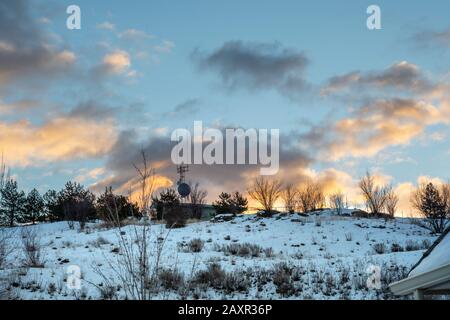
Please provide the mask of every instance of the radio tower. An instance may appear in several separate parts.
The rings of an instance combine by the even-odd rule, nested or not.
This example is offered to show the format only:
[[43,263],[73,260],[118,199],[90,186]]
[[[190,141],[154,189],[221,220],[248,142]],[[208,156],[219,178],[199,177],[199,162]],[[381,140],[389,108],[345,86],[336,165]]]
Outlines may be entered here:
[[185,173],[189,171],[189,166],[187,165],[182,164],[182,165],[177,166],[177,172],[179,175],[179,179],[177,183],[177,185],[181,185],[180,184],[185,182]]

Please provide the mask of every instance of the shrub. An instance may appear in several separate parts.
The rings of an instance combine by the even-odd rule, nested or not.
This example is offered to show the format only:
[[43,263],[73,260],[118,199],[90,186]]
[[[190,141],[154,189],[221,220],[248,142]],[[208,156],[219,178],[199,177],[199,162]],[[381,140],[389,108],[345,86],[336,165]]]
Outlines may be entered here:
[[204,246],[204,241],[198,238],[194,239],[192,239],[188,244],[188,248],[190,252],[196,253],[201,252]]
[[194,282],[198,284],[202,284],[207,285],[215,289],[223,289],[224,281],[226,277],[226,272],[222,269],[221,264],[213,263],[208,266],[206,270],[202,270],[197,272],[194,278]]
[[248,292],[248,290],[251,284],[250,280],[244,272],[229,272],[231,273],[226,273],[226,274],[223,285],[224,290],[228,293],[239,292]]
[[289,296],[295,293],[295,288],[291,277],[292,273],[292,268],[288,267],[286,263],[281,263],[276,265],[275,266],[273,272],[273,282],[276,287],[276,292],[283,296]]
[[104,285],[106,286],[98,287],[98,288],[100,292],[100,299],[103,300],[112,300],[117,298],[117,294],[118,288],[114,287],[116,286],[108,285]]
[[[100,236],[95,240],[88,243],[97,248],[101,247],[103,245],[110,244],[110,242],[106,239],[101,236]],[[71,246],[71,243],[67,241],[64,241],[63,244],[64,246],[69,247]]]
[[424,239],[422,242],[422,248],[425,249],[425,250],[430,248],[431,247],[431,243],[428,239]]
[[184,277],[182,273],[181,273],[176,269],[163,269],[159,272],[158,276],[160,283],[165,289],[170,290],[175,290],[182,286],[184,282]]
[[416,241],[408,240],[407,239],[405,246],[405,250],[408,251],[416,251],[421,250],[421,246]]
[[274,252],[273,248],[269,247],[270,248],[265,248],[263,251],[265,256],[268,258],[270,258],[274,256]]
[[11,231],[4,228],[0,228],[0,269],[3,267],[6,262],[7,258],[13,251],[13,246],[9,245],[8,240],[12,237],[12,233]]
[[35,267],[33,268],[43,267],[43,263],[41,261],[41,246],[40,241],[37,236],[37,233],[32,229],[27,227],[23,227],[21,231],[23,249],[25,258],[24,264],[28,267]]
[[340,284],[343,285],[347,284],[350,280],[350,272],[348,268],[343,267],[340,272],[339,276],[340,280]]
[[220,251],[233,256],[248,257],[259,257],[261,252],[264,250],[259,246],[254,244],[246,243],[241,244],[235,243],[234,243],[227,245],[223,245],[220,247],[216,247],[216,251]]
[[384,243],[377,243],[373,245],[373,247],[374,251],[378,254],[384,254],[386,252],[386,248]]
[[403,247],[397,243],[393,243],[391,246],[391,252],[400,252],[404,251]]
[[173,206],[166,208],[166,209],[164,217],[166,221],[166,228],[182,228],[186,226],[188,216],[180,206]]

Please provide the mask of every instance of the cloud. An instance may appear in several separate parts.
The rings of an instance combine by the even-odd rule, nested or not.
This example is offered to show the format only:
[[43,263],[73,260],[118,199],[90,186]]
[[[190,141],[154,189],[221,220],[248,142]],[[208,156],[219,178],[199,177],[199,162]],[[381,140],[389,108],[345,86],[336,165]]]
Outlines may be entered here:
[[80,172],[81,174],[76,177],[75,180],[80,183],[83,183],[88,180],[97,180],[97,179],[105,174],[105,170],[103,167],[99,167],[90,170],[86,169],[81,169]]
[[[136,181],[136,172],[132,164],[141,164],[141,148],[147,153],[150,163],[157,167],[156,172],[164,187],[172,186],[177,179],[176,167],[171,160],[171,152],[175,143],[170,141],[170,136],[155,135],[146,141],[140,141],[135,130],[122,132],[108,155],[105,167],[108,177],[96,183],[92,188],[96,191],[102,191],[105,187],[110,185],[117,190],[128,190],[131,181]],[[203,188],[207,188],[209,193],[209,201],[214,201],[223,190],[238,190],[245,193],[248,180],[260,174],[260,166],[256,165],[191,165],[187,180],[197,181],[201,183]],[[298,150],[288,149],[280,149],[280,171],[278,177],[285,179],[300,179],[305,175],[300,168],[306,168],[311,162],[310,156]],[[283,137],[280,139],[289,139],[289,137]]]
[[349,116],[331,123],[327,122],[313,127],[309,132],[299,136],[303,141],[303,147],[318,148],[319,158],[325,161],[335,161],[349,157],[359,157],[368,158],[373,156],[388,147],[406,145],[423,133],[428,126],[439,124],[450,125],[450,107],[444,100],[436,106],[421,100],[403,99],[381,99],[369,103],[358,109],[353,111]]
[[117,136],[114,124],[112,120],[108,120],[99,122],[83,118],[71,117],[60,117],[49,120],[41,125],[35,125],[27,121],[7,122],[0,122],[0,145],[10,166],[40,166],[45,163],[77,159],[92,158],[97,158],[106,154],[115,142]]
[[308,64],[308,60],[303,52],[298,52],[294,49],[284,48],[278,43],[260,43],[236,41],[231,41],[223,44],[222,46],[211,53],[206,54],[196,49],[191,56],[200,71],[211,71],[217,74],[221,80],[223,85],[230,90],[243,89],[252,91],[257,90],[275,89],[284,94],[294,91],[301,91],[305,89],[306,83],[302,76],[305,69]]
[[418,33],[413,36],[413,40],[419,44],[421,45],[428,46],[433,46],[438,45],[444,47],[450,47],[450,28],[440,31],[423,31]]
[[80,103],[68,113],[69,118],[70,117],[101,120],[110,119],[119,111],[118,108],[109,107],[98,102],[94,100],[88,100]]
[[131,63],[129,55],[126,51],[120,50],[118,50],[110,54],[107,54],[103,59],[103,66],[109,71],[107,72],[117,73],[121,73],[127,69],[131,66]]
[[109,31],[115,30],[115,25],[107,21],[100,23],[96,25],[97,30],[98,29],[105,30],[111,30]]
[[51,76],[63,73],[69,70],[75,62],[76,58],[74,53],[66,49],[59,49],[52,45],[50,41],[50,35],[41,29],[39,22],[33,18],[30,12],[30,7],[26,1],[22,0],[3,2],[0,7],[0,85],[9,85],[18,80],[25,80],[29,81],[44,77],[48,81]]
[[118,34],[118,36],[120,39],[136,41],[146,40],[153,39],[156,37],[150,34],[149,34],[144,31],[136,29],[128,29]]
[[20,100],[10,103],[4,103],[0,98],[0,115],[8,115],[18,113],[24,114],[23,113],[33,110],[39,106],[39,102],[34,100],[28,99],[24,99]]
[[175,45],[173,42],[166,40],[164,40],[161,44],[154,46],[154,51],[158,53],[171,53],[173,49],[174,47],[175,49]]
[[420,93],[418,94],[428,93],[432,94],[442,92],[442,89],[448,89],[448,86],[442,86],[431,82],[424,76],[419,67],[406,61],[396,63],[381,71],[376,71],[366,72],[356,71],[330,78],[327,84],[321,90],[322,95],[328,95],[333,93],[337,93],[351,89],[359,90],[363,89],[378,90],[393,90],[397,93],[398,90],[403,90],[412,93]]
[[172,117],[180,116],[193,115],[197,113],[198,113],[201,102],[199,99],[193,98],[195,99],[189,99],[175,106],[173,110],[169,112],[165,114]]
[[93,68],[92,72],[93,72],[94,76],[102,76],[113,75],[128,74],[129,70],[131,66],[131,60],[130,56],[127,51],[121,50],[117,50],[105,55],[102,60],[100,64]]

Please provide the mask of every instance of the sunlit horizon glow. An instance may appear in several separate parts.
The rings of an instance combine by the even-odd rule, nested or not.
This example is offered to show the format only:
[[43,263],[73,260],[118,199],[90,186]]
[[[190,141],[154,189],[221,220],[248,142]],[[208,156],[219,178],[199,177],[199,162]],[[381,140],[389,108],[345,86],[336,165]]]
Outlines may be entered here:
[[[429,181],[438,184],[450,180],[450,46],[448,14],[450,3],[408,3],[408,8],[403,4],[385,0],[377,1],[383,12],[383,30],[368,31],[365,24],[367,1],[348,0],[345,5],[323,1],[308,4],[289,0],[281,5],[274,1],[262,4],[256,0],[211,2],[204,0],[187,3],[168,1],[122,1],[94,2],[86,0],[76,1],[82,12],[82,30],[67,30],[66,23],[68,1],[18,0],[0,5],[0,150],[12,176],[26,192],[36,187],[42,193],[49,189],[61,189],[67,180],[77,181],[99,194],[111,185],[116,192],[136,198],[138,183],[134,166],[140,162],[140,149],[144,150],[156,174],[155,193],[169,187],[176,188],[176,167],[171,161],[171,132],[177,128],[190,129],[196,120],[211,128],[255,128],[280,129],[280,172],[272,178],[301,187],[310,178],[322,184],[326,196],[339,191],[345,194],[351,207],[365,208],[358,186],[358,179],[370,170],[378,184],[391,184],[399,197],[398,216],[408,217],[415,214],[410,204],[410,193],[421,183]],[[207,202],[212,203],[221,192],[246,192],[253,178],[259,174],[260,166],[230,165],[191,165],[187,181],[197,182],[208,191]],[[253,209],[258,206],[251,200],[249,206]]]

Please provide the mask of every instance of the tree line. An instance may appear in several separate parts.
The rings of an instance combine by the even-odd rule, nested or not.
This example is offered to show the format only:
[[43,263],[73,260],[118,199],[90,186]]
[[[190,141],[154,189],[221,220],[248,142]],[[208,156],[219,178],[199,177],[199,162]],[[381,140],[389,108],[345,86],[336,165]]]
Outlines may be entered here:
[[[277,201],[283,201],[285,212],[290,213],[298,212],[303,213],[315,212],[324,208],[327,203],[338,214],[342,214],[344,210],[349,207],[346,195],[339,191],[326,196],[321,182],[310,179],[306,180],[299,188],[291,184],[284,185],[280,180],[263,177],[259,177],[254,179],[247,191],[251,199],[259,204],[259,215],[269,216],[277,212],[274,208]],[[436,233],[442,233],[447,226],[450,218],[450,183],[444,183],[437,186],[431,182],[419,185],[412,193],[410,201],[414,209],[425,218],[425,227]],[[356,212],[364,217],[389,218],[394,218],[398,208],[399,198],[391,184],[375,184],[375,177],[368,171],[357,183],[364,201],[367,212],[360,211]]]
[[[81,229],[90,219],[101,219],[107,221],[111,219],[111,212],[114,212],[114,220],[119,222],[128,217],[139,217],[151,215],[151,209],[156,211],[155,219],[166,220],[168,226],[184,226],[187,219],[186,212],[180,209],[181,199],[177,192],[171,188],[164,190],[157,196],[153,196],[153,192],[145,192],[149,188],[153,190],[154,184],[144,185],[143,195],[135,204],[126,196],[114,194],[111,187],[98,197],[79,183],[70,181],[59,191],[49,190],[42,195],[34,188],[27,194],[18,188],[17,182],[11,178],[2,160],[0,166],[0,226],[13,226],[19,223],[34,223],[44,221],[69,221],[72,228],[74,222],[79,222]],[[277,201],[281,200],[287,213],[307,213],[323,209],[327,203],[337,214],[341,214],[349,206],[346,197],[341,191],[326,196],[323,186],[320,182],[309,179],[299,187],[289,184],[285,185],[277,179],[269,179],[262,176],[254,179],[247,191],[249,197],[259,204],[259,215],[269,216],[277,212],[274,208]],[[439,233],[444,231],[450,218],[450,183],[444,183],[437,186],[430,182],[418,186],[411,195],[411,204],[425,219],[426,225],[432,232]],[[392,186],[377,184],[373,175],[368,171],[359,181],[358,186],[365,203],[367,217],[376,217],[393,218],[397,210],[399,199]],[[217,214],[225,213],[238,214],[248,211],[248,199],[242,194],[236,191],[232,193],[222,192],[212,204]],[[201,188],[199,183],[191,183],[191,192],[187,200],[192,210],[192,218],[200,219],[202,214],[202,206],[206,203],[207,191]],[[145,165],[143,169],[136,168],[144,181],[154,181],[150,178],[154,173]],[[144,164],[148,163],[144,156]]]
[[8,178],[2,183],[0,191],[0,225],[12,227],[17,224],[42,222],[45,221],[51,222],[60,221],[79,222],[82,229],[86,222],[93,219],[107,219],[109,208],[113,206],[118,207],[118,212],[121,220],[131,216],[139,217],[141,214],[136,204],[131,202],[128,197],[114,194],[111,188],[107,188],[104,193],[97,197],[90,191],[80,184],[76,182],[68,181],[60,191],[50,190],[41,195],[37,189],[33,189],[27,194],[23,191],[19,189],[16,181]]

